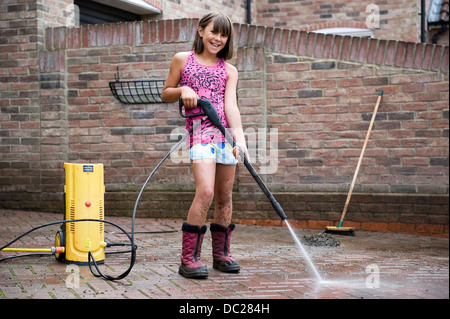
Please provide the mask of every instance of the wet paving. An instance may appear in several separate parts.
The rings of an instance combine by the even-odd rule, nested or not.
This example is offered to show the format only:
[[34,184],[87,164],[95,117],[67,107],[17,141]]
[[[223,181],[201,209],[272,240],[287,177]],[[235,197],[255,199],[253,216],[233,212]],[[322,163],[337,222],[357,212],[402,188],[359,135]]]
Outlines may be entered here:
[[[340,242],[338,246],[302,245],[321,277],[317,277],[286,227],[279,227],[248,225],[237,225],[232,237],[232,254],[242,267],[239,274],[224,274],[212,268],[211,239],[209,229],[205,236],[202,253],[202,261],[208,266],[209,278],[202,280],[185,279],[178,274],[179,256],[181,249],[181,221],[137,218],[135,228],[136,243],[138,247],[136,263],[128,276],[120,281],[109,281],[93,276],[88,266],[67,265],[56,261],[54,256],[19,258],[0,262],[0,300],[13,299],[211,299],[221,300],[238,299],[440,299],[449,299],[449,242],[447,238],[424,237],[403,234],[357,231],[354,236],[331,236]],[[4,244],[33,227],[61,219],[61,214],[0,210],[0,243]],[[31,233],[12,246],[17,247],[53,247],[55,234],[60,225],[56,225]],[[130,254],[106,255],[105,264],[100,266],[101,271],[110,275],[118,275],[128,268]],[[127,242],[126,236],[112,226],[105,226],[105,240],[112,242]],[[132,219],[124,217],[108,217],[107,219],[117,223],[128,231]],[[295,235],[300,239],[304,236],[313,236],[323,231],[306,229],[294,229]],[[17,253],[1,252],[0,259]],[[106,251],[124,249],[114,247]]]

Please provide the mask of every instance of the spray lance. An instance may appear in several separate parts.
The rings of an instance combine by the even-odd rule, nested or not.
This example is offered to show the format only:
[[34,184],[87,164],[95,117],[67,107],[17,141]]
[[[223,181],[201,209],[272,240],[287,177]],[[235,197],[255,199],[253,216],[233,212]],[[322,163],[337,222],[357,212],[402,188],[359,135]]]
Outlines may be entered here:
[[[228,131],[224,127],[216,110],[209,100],[198,99],[197,105],[203,109],[203,112],[191,114],[192,115],[184,115],[182,110],[183,102],[180,98],[179,103],[179,111],[180,115],[184,118],[189,118],[201,116],[207,116],[209,119],[219,130],[225,137],[228,143],[234,147],[236,144],[234,140]],[[251,164],[241,150],[239,150],[240,154],[240,157],[244,159],[244,164],[270,202],[275,211],[283,221],[287,219],[285,212],[281,206],[276,200],[270,191],[267,187]]]
[[[244,164],[261,189],[270,201],[274,209],[281,219],[284,220],[289,230],[297,245],[301,250],[304,257],[316,276],[320,283],[324,281],[309,256],[307,252],[297,237],[293,229],[290,225],[282,208],[276,200],[243,153],[244,152],[240,151],[241,158],[244,158]],[[180,115],[185,118],[187,117],[204,116],[208,117],[213,124],[218,128],[225,137],[228,143],[229,143],[234,147],[236,143],[222,124],[217,112],[209,100],[200,100],[199,98],[197,105],[203,109],[203,113],[197,113],[190,115],[183,115],[182,110],[183,103],[180,98],[179,107]]]

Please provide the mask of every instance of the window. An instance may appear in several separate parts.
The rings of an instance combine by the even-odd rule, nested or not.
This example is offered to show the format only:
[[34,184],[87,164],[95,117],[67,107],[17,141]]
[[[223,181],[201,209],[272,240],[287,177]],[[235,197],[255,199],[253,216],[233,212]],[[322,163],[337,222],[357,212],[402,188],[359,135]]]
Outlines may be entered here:
[[74,4],[78,6],[80,17],[80,25],[87,24],[98,24],[141,20],[141,16],[144,15],[157,14],[162,12],[159,9],[150,5],[142,0],[116,0],[112,1],[102,0],[74,0]]

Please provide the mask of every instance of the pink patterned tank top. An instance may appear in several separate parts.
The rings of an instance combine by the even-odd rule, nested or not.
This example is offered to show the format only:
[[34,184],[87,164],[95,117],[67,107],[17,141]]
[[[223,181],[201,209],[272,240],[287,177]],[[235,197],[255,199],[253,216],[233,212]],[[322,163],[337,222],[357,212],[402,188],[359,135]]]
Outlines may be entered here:
[[[225,128],[229,128],[225,113],[225,89],[228,77],[226,66],[224,60],[219,58],[218,64],[211,66],[202,65],[197,62],[194,50],[189,55],[186,63],[181,73],[180,86],[188,86],[196,92],[200,99],[208,99],[215,108]],[[201,128],[194,131],[190,136],[190,146],[200,143],[212,143],[224,142],[225,139],[220,131],[207,119],[202,123]],[[186,129],[188,130],[192,128],[194,121],[198,121],[203,117],[199,117],[186,118]],[[202,112],[202,108],[198,107],[194,109],[184,109],[187,115]]]

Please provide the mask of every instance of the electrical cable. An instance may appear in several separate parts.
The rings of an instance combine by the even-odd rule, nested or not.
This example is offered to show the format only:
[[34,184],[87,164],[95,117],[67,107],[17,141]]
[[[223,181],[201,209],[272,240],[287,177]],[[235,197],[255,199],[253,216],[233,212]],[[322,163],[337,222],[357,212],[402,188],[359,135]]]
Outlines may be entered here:
[[54,254],[52,253],[31,253],[29,254],[24,254],[12,256],[5,257],[1,259],[0,258],[0,262],[7,260],[8,260],[21,257],[38,257],[47,256],[51,256]]
[[[77,219],[73,220],[65,220],[52,222],[40,225],[33,228],[17,237],[16,238],[0,248],[0,251],[8,247],[20,239],[39,229],[50,226],[59,224],[63,224],[67,223],[87,221],[96,222],[100,222],[107,223],[116,227],[120,229],[129,239],[131,238],[127,232],[121,227],[117,224],[113,222],[105,220],[95,219]],[[53,253],[44,254],[42,253],[39,253],[35,254],[24,254],[13,256],[8,257],[0,259],[0,262],[8,259],[12,259],[10,257],[16,258],[21,257],[36,255],[53,255]]]
[[[137,247],[134,243],[134,228],[136,211],[141,197],[147,185],[157,170],[162,164],[181,144],[200,124],[204,122],[208,117],[204,116],[201,121],[197,121],[191,129],[177,142],[152,171],[143,185],[139,193],[135,203],[132,216],[131,229],[130,234],[117,224],[107,220],[93,219],[80,219],[57,221],[44,224],[33,228],[17,237],[16,238],[0,248],[0,252],[14,243],[23,237],[39,229],[53,225],[85,221],[106,223],[116,227],[127,236],[130,242],[129,244],[117,243],[110,243],[105,247],[122,246],[131,246],[131,250],[125,251],[104,253],[106,254],[131,253],[130,265],[126,271],[115,277],[103,274],[98,267],[97,263],[91,252],[88,252],[88,263],[91,273],[96,277],[101,277],[110,281],[120,280],[126,277],[130,272],[135,264]],[[0,259],[0,262],[15,258],[31,256],[42,256],[53,255],[53,253],[37,253],[33,254],[24,254],[7,257]],[[93,271],[92,264],[97,272],[97,274]]]

